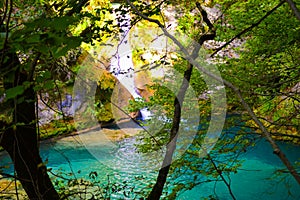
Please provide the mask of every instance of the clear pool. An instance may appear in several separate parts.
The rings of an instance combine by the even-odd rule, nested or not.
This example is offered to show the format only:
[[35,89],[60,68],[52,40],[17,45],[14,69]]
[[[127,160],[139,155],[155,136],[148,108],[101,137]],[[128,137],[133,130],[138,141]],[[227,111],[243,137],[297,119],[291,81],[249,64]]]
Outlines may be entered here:
[[[44,160],[48,162],[47,166],[55,173],[61,172],[68,173],[73,172],[77,178],[87,178],[90,172],[95,171],[104,182],[110,179],[110,181],[127,181],[126,184],[134,186],[135,190],[145,189],[150,182],[155,180],[157,173],[155,170],[161,165],[154,159],[145,158],[137,152],[134,145],[135,141],[134,137],[126,139],[117,143],[117,149],[99,145],[99,141],[94,140],[89,143],[89,149],[98,154],[98,160],[76,138],[69,137],[53,142],[43,142],[41,146],[41,154]],[[274,171],[278,169],[284,169],[279,159],[273,154],[270,145],[266,142],[262,140],[255,147],[248,150],[241,158],[245,160],[242,166],[236,174],[232,174],[230,178],[233,192],[238,200],[261,200],[285,200],[300,199],[300,187],[289,174],[285,174],[285,178],[274,176]],[[210,195],[215,195],[222,200],[232,199],[230,196],[226,187],[223,182],[212,182],[199,185],[194,188],[179,195],[176,199],[185,200],[201,199],[201,197],[206,197]],[[291,161],[297,161],[300,157],[300,147],[298,146],[281,144],[281,146],[288,156]],[[8,165],[11,161],[3,151],[0,155],[0,165]],[[111,196],[113,199],[124,199],[121,194]],[[12,174],[13,168],[3,169]]]

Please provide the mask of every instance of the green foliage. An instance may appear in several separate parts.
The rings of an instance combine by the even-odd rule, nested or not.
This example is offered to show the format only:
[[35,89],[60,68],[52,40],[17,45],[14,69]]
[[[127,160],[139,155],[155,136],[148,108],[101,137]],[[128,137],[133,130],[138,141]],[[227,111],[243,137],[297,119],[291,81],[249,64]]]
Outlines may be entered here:
[[[268,127],[270,132],[280,136],[276,139],[284,139],[280,135],[285,134],[298,135],[299,129],[299,122],[300,112],[297,106],[299,103],[299,96],[294,88],[300,81],[299,71],[300,63],[297,58],[299,54],[300,28],[299,23],[289,8],[288,4],[283,4],[257,26],[252,30],[243,35],[244,42],[241,47],[234,49],[240,56],[234,59],[227,59],[225,64],[220,66],[221,71],[224,78],[230,81],[235,85],[239,86],[246,100],[253,108],[258,116],[262,118],[264,124]],[[220,40],[227,40],[243,30],[251,26],[254,22],[258,22],[267,12],[276,6],[279,2],[267,1],[259,5],[257,1],[219,1],[224,10],[224,18],[220,21],[218,29],[218,35]],[[236,111],[240,110],[241,106],[238,100],[233,96],[232,92],[228,90],[229,102],[230,106]],[[256,127],[252,121],[249,124]],[[222,25],[227,22],[226,26]],[[289,140],[293,140],[292,136]]]
[[65,120],[54,120],[47,124],[40,127],[39,132],[39,136],[41,140],[44,140],[57,137],[60,136],[66,136],[71,134],[76,130],[73,122],[72,119],[68,118],[63,119]]
[[63,171],[59,171],[54,178],[54,184],[60,194],[62,198],[71,199],[101,199],[105,200],[114,198],[122,196],[126,198],[135,198],[136,194],[135,195],[133,191],[135,186],[132,186],[125,180],[121,182],[117,182],[110,180],[109,174],[107,177],[100,177],[96,171],[91,171],[87,177],[81,178],[75,178],[82,175],[80,170],[76,174],[70,173],[64,173]]
[[[114,120],[114,117],[112,111],[112,107],[111,100],[113,91],[116,84],[116,79],[107,71],[103,69],[97,69],[96,67],[96,69],[92,75],[93,76],[95,75],[96,80],[98,80],[96,92],[95,96],[95,100],[94,107],[95,105],[95,110],[94,114],[99,122],[106,122]],[[89,72],[92,69],[88,68]]]
[[[115,36],[120,32],[113,15],[110,1],[102,0],[94,0],[79,9],[77,1],[71,0],[50,1],[32,0],[26,2],[16,1],[14,7],[8,33],[7,44],[5,42],[6,32],[0,31],[0,48],[17,54],[20,61],[20,67],[1,67],[0,82],[0,98],[5,92],[7,102],[22,96],[27,88],[33,87],[36,93],[48,93],[52,98],[52,106],[60,97],[62,91],[69,90],[74,80],[74,75],[70,78],[66,78],[71,69],[75,74],[80,67],[87,67],[87,77],[96,77],[98,84],[94,105],[95,109],[87,109],[83,115],[94,116],[101,122],[113,120],[110,100],[116,81],[107,71],[95,73],[91,68],[95,68],[97,64],[94,60],[93,66],[84,66],[85,56],[81,49],[91,52],[97,52],[97,47],[92,47],[107,41],[111,36]],[[239,87],[246,100],[272,133],[279,132],[277,139],[291,140],[279,134],[284,133],[299,137],[300,123],[299,92],[293,89],[300,81],[300,65],[299,56],[300,26],[287,4],[283,5],[250,31],[246,32],[241,38],[243,42],[240,47],[234,49],[238,54],[238,58],[223,58],[219,68],[223,77]],[[228,177],[232,173],[236,173],[242,162],[235,159],[248,147],[254,144],[255,139],[248,131],[236,125],[236,119],[226,121],[226,129],[208,157],[203,149],[203,144],[210,117],[211,103],[209,99],[198,99],[207,90],[206,84],[198,70],[193,70],[190,84],[195,92],[197,99],[187,93],[186,109],[198,109],[201,116],[201,123],[196,137],[183,156],[172,164],[169,180],[171,191],[165,191],[165,196],[173,200],[181,193],[205,182],[220,181],[220,174]],[[163,79],[155,81],[148,87],[155,92],[148,102],[144,99],[131,101],[127,111],[134,112],[147,106],[154,114],[153,119],[147,123],[151,136],[146,132],[137,137],[143,143],[138,146],[138,151],[145,153],[158,150],[168,143],[174,109],[174,101],[182,75],[188,63],[181,57],[172,60],[167,64],[159,60],[154,63],[159,67],[167,67],[179,73],[168,73]],[[267,12],[276,6],[279,2],[268,0],[263,2],[255,0],[246,1],[226,0],[214,2],[220,4],[223,14],[215,24],[218,40],[223,42],[228,40],[260,20]],[[166,20],[161,10],[164,5],[171,6],[176,10],[177,30],[196,40],[209,29],[194,6],[197,1],[184,1],[172,0],[160,5],[159,1],[148,2],[144,1],[131,1],[143,14],[162,21]],[[100,181],[97,172],[90,172],[89,180],[57,179],[53,181],[62,196],[76,198],[81,194],[86,198],[108,199],[113,194],[124,191],[124,197],[131,198],[132,187],[127,187],[127,182],[105,185]],[[47,138],[70,133],[75,130],[73,122],[65,119],[55,121],[41,128],[41,138]],[[132,15],[132,25],[141,29],[140,33],[149,41],[157,37],[146,28],[155,26],[140,20],[140,16]],[[33,72],[33,82],[25,81],[20,85],[4,88],[6,83],[14,84],[14,73],[21,68],[22,73],[29,75]],[[150,46],[147,42],[140,44],[138,39],[134,44],[138,46],[133,55],[135,65],[150,65],[151,63],[138,59],[148,50],[140,46]],[[230,90],[227,90],[230,112],[240,112],[242,108],[239,101]],[[8,109],[0,114],[0,120],[12,122],[13,109]],[[128,11],[122,5],[118,10],[121,14],[120,21]],[[192,131],[188,121],[180,124],[188,132]],[[246,116],[242,115],[247,125],[256,126]],[[10,59],[7,55],[1,58],[1,65]],[[214,1],[206,1],[206,6],[212,7]],[[193,107],[190,101],[197,101],[198,108]],[[241,129],[231,130],[232,125]],[[158,123],[163,121],[161,127],[157,127]],[[183,41],[185,46],[191,41]],[[4,8],[0,3],[0,12]],[[14,127],[25,124],[13,124]],[[213,195],[207,199],[216,199]],[[25,99],[18,98],[19,103]],[[156,52],[151,52],[152,57]],[[207,142],[213,142],[212,138]]]
[[21,95],[24,91],[24,86],[15,86],[17,87],[10,88],[6,90],[6,98],[8,99],[12,99],[18,96],[19,95]]

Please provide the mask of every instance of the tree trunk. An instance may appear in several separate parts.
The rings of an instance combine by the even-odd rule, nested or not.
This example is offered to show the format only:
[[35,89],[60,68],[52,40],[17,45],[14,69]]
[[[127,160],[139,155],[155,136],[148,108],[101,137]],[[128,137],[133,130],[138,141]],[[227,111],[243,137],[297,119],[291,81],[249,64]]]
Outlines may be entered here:
[[[169,172],[171,163],[172,163],[172,159],[176,146],[177,139],[181,116],[181,106],[183,103],[184,97],[188,87],[192,72],[193,66],[189,63],[188,66],[184,74],[184,78],[179,91],[174,101],[174,112],[172,126],[170,133],[170,135],[169,142],[167,146],[167,150],[163,161],[162,167],[159,171],[159,172],[156,183],[152,189],[147,199],[152,200],[159,200],[162,194],[164,186],[165,183]],[[200,48],[196,48],[198,53],[199,49]]]
[[[33,83],[23,93],[12,100],[8,100],[10,110],[11,108],[13,112],[13,120],[12,124],[8,125],[0,138],[0,144],[9,154],[13,162],[17,176],[30,199],[47,199],[52,200],[59,199],[59,196],[54,187],[47,173],[46,167],[43,163],[39,153],[36,125],[35,104],[35,94],[33,88]],[[5,90],[22,84],[26,81],[32,81],[32,76],[37,59],[32,64],[30,71],[21,70],[21,66],[15,53],[5,53],[8,60],[2,64],[1,69],[9,70],[16,69],[14,77],[14,82],[9,82],[4,76]]]
[[[162,194],[165,183],[169,172],[172,159],[176,146],[177,139],[181,116],[181,106],[183,103],[184,97],[188,87],[189,87],[189,83],[192,73],[193,65],[189,63],[184,73],[184,78],[177,96],[174,101],[174,112],[170,134],[169,144],[167,146],[167,150],[163,162],[162,167],[159,171],[159,173],[155,184],[147,199],[150,200],[159,200]],[[196,2],[196,5],[199,10],[204,21],[208,26],[211,31],[199,37],[198,44],[197,43],[194,47],[191,57],[194,59],[198,57],[199,50],[205,41],[214,39],[216,35],[214,28],[212,24],[208,18],[205,10],[203,10],[200,4]]]

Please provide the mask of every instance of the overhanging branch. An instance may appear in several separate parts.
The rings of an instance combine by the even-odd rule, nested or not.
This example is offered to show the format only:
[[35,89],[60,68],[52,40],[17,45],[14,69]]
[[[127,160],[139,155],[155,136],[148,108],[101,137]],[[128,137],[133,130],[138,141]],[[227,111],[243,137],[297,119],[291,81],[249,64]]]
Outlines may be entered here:
[[298,20],[300,21],[300,12],[295,4],[292,0],[286,0],[286,1],[289,5],[291,9],[295,15]]
[[[234,85],[230,82],[214,74],[208,70],[199,65],[188,52],[186,48],[171,34],[166,30],[162,23],[158,20],[150,18],[142,13],[134,6],[130,0],[125,0],[132,8],[136,14],[140,16],[146,20],[157,24],[168,38],[170,38],[180,49],[184,54],[189,63],[196,67],[203,73],[223,84],[232,90],[236,95],[240,101],[242,105],[252,119],[257,125],[262,132],[263,135],[271,145],[272,149],[273,149],[273,153],[277,155],[285,166],[286,166],[290,173],[298,183],[300,186],[300,176],[288,159],[284,153],[282,152],[280,148],[273,139],[271,135],[266,128],[258,118],[252,109],[249,105],[245,100],[239,88]],[[257,22],[258,24],[280,6],[285,2],[281,1],[278,5],[266,14],[262,19]]]
[[269,16],[284,3],[286,2],[284,0],[282,1],[276,6],[271,10],[266,13],[262,18],[255,23],[253,24],[249,27],[245,29],[236,35],[231,39],[223,45],[216,49],[215,52],[209,57],[214,57],[217,53],[230,44],[236,39],[240,37],[246,33],[250,31],[254,28],[258,26],[261,22]]

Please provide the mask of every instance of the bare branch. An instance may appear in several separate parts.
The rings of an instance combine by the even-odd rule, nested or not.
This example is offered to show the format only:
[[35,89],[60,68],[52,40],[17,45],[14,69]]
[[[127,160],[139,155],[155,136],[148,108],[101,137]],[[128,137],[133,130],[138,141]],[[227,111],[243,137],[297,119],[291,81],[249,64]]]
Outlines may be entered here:
[[233,193],[231,187],[230,182],[227,181],[223,175],[222,171],[220,170],[215,162],[210,155],[206,153],[208,157],[208,159],[212,164],[214,168],[221,178],[222,180],[225,184],[228,189],[229,192],[233,200],[236,200],[236,198]]

